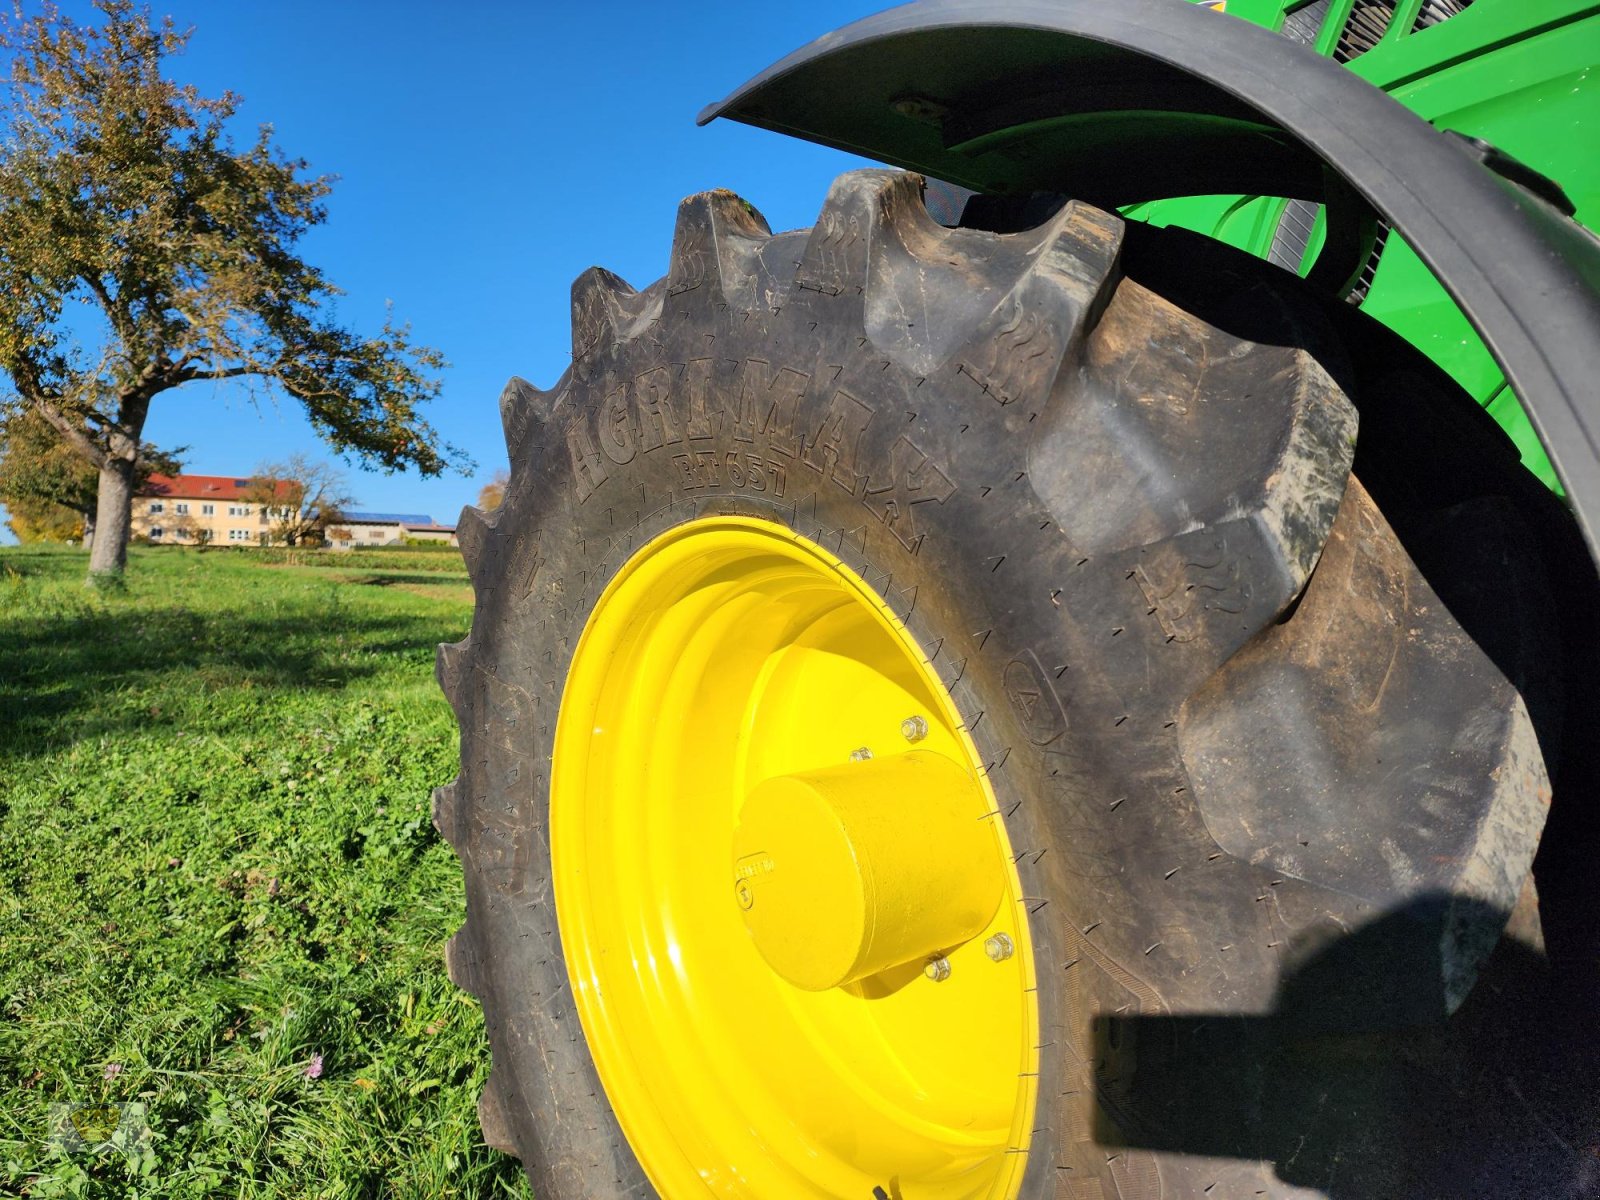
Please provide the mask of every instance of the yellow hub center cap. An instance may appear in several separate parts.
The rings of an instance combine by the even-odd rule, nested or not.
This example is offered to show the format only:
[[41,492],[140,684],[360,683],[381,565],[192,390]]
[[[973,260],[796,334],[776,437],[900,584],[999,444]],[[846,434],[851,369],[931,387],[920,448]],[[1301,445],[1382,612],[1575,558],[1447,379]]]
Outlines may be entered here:
[[744,803],[734,841],[734,896],[758,951],[775,972],[799,988],[821,992],[964,943],[989,925],[1005,890],[1005,878],[995,862],[992,834],[971,814],[982,807],[982,793],[970,772],[939,753],[916,751],[768,779],[755,786]]

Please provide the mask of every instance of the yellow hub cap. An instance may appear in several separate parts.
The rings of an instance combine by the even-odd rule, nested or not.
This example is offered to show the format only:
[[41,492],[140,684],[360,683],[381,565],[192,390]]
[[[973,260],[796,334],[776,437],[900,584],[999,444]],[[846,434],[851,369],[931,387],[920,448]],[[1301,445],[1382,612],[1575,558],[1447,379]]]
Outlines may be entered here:
[[994,852],[994,838],[973,813],[983,813],[983,793],[972,773],[951,759],[926,750],[765,779],[748,791],[734,839],[735,894],[756,948],[774,971],[798,987],[814,992],[858,981],[904,963],[919,962],[969,940],[990,922],[1003,896],[1005,877]]
[[572,659],[558,721],[551,787],[551,852],[558,923],[580,1020],[609,1101],[646,1172],[663,1196],[815,1197],[1001,1200],[1018,1191],[1034,1109],[1038,1043],[1032,956],[1012,853],[974,747],[948,695],[905,627],[869,586],[835,557],[779,524],[721,516],[674,528],[639,550],[600,596]]

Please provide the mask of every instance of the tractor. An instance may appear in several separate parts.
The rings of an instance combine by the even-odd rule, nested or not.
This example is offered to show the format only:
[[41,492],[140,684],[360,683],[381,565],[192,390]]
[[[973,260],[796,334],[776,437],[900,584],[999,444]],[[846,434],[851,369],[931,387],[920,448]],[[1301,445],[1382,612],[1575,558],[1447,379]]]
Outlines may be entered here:
[[451,977],[482,1001],[494,1063],[479,1108],[486,1142],[521,1157],[536,1196],[889,1200],[1600,1197],[1600,933],[1594,682],[1600,675],[1600,241],[1600,4],[1579,0],[921,0],[826,34],[702,112],[846,149],[887,165],[840,176],[810,229],[773,233],[754,206],[724,190],[682,201],[665,276],[641,291],[597,267],[572,284],[572,364],[548,391],[513,377],[499,400],[512,471],[504,504],[458,526],[477,601],[470,637],[439,650],[438,678],[461,723],[461,772],[432,810],[465,869],[468,921],[446,950]]

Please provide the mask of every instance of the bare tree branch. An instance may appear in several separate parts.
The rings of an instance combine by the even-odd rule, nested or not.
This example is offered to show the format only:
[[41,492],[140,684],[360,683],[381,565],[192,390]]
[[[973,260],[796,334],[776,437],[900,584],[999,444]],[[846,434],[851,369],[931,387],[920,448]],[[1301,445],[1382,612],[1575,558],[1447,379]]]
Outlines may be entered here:
[[245,364],[222,368],[214,368],[205,366],[183,367],[176,371],[169,377],[172,381],[172,386],[201,379],[220,380],[252,376],[271,377],[274,373],[271,368]]
[[79,277],[95,295],[117,335],[125,342],[131,341],[134,332],[131,321],[122,306],[115,301],[98,274],[91,271],[80,272]]
[[36,396],[31,398],[31,405],[58,433],[70,445],[96,468],[102,467],[106,460],[106,453],[80,429],[70,421],[64,412],[45,399]]

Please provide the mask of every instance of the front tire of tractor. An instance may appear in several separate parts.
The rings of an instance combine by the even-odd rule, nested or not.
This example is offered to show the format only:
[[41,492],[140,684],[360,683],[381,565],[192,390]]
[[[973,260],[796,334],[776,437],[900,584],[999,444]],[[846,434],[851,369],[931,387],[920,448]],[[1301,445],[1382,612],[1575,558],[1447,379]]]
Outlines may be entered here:
[[[1295,1093],[1300,1050],[1442,1018],[1460,1005],[1523,890],[1550,796],[1540,745],[1518,687],[1537,691],[1546,582],[1517,507],[1468,499],[1437,520],[1504,569],[1495,622],[1529,632],[1496,640],[1452,614],[1449,579],[1424,576],[1385,510],[1391,480],[1352,476],[1358,426],[1348,354],[1327,315],[1296,283],[1231,259],[1186,291],[1159,283],[1184,244],[1074,201],[1036,229],[1005,235],[934,224],[914,175],[872,169],[839,178],[814,229],[773,236],[752,207],[725,191],[683,201],[668,276],[640,293],[598,268],[573,284],[573,366],[550,392],[513,380],[501,400],[513,476],[499,510],[464,512],[459,533],[478,599],[470,637],[440,650],[437,674],[462,726],[462,774],[435,795],[435,820],[465,868],[469,920],[447,949],[451,977],[482,1000],[495,1062],[480,1108],[487,1141],[520,1156],[540,1199],[665,1195],[1028,1197],[1291,1196],[1323,1146],[1314,1103]],[[855,974],[832,970],[805,933],[781,945],[740,911],[804,854],[765,773],[791,775],[820,796],[853,768],[896,780],[937,750],[960,768],[947,811],[994,831],[994,840],[943,847],[936,803],[892,829],[871,887],[910,889],[911,926],[992,866],[1000,906],[990,924],[932,915]],[[1472,442],[1485,479],[1517,467],[1493,438]],[[771,844],[737,843],[759,795]],[[815,898],[817,946],[845,919]],[[895,1071],[870,1063],[876,1042],[895,1043]],[[738,1031],[739,1012],[759,1013],[761,1036]]]

